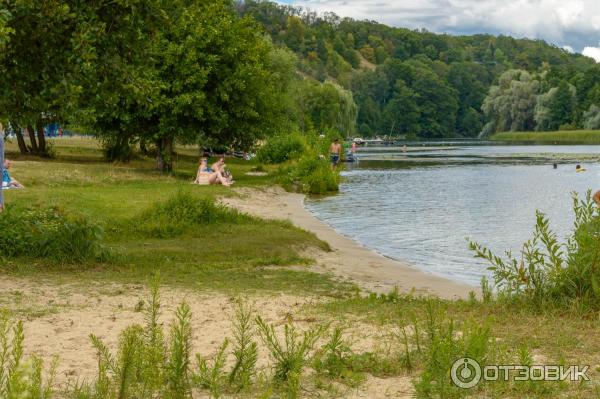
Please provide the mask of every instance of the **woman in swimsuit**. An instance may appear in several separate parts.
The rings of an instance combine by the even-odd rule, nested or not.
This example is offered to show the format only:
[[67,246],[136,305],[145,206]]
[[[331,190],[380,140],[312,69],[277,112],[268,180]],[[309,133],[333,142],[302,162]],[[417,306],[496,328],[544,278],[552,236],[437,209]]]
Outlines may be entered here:
[[201,158],[196,178],[194,184],[206,185],[209,184],[221,184],[225,186],[230,186],[231,184],[222,174],[219,170],[214,170],[208,167],[207,160],[206,158]]
[[233,177],[229,171],[224,167],[226,167],[225,162],[223,157],[222,157],[220,158],[219,158],[217,162],[216,162],[212,165],[212,169],[217,172],[220,172],[221,174],[230,184],[234,182]]

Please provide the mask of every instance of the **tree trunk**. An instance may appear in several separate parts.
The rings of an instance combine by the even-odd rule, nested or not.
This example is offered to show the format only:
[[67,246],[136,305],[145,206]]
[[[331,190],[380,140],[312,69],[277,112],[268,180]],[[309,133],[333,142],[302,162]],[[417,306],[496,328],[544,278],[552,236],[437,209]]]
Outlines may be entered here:
[[165,137],[158,140],[157,145],[157,169],[162,171],[171,172],[173,167],[173,137]]
[[25,155],[29,153],[29,149],[27,147],[21,128],[17,123],[13,122],[10,124],[12,124],[15,134],[17,138],[18,145],[21,155]]
[[38,145],[39,154],[43,156],[47,156],[46,142],[44,132],[44,128],[43,123],[41,119],[38,119],[38,120],[36,124],[37,131]]
[[34,154],[38,154],[40,152],[39,151],[35,135],[35,132],[32,125],[28,124],[30,125],[27,125],[27,130],[30,141],[30,152]]
[[171,172],[173,168],[173,140],[171,137],[167,137],[163,139],[164,141],[164,150],[162,150],[166,153],[163,155],[164,161],[165,159],[164,166],[164,170],[168,172]]
[[156,169],[162,171],[164,167],[163,150],[162,143],[162,139],[159,139],[156,143],[157,150],[156,155]]
[[143,155],[148,156],[149,154],[146,144],[145,140],[143,139],[141,139],[139,143],[140,151],[141,151]]

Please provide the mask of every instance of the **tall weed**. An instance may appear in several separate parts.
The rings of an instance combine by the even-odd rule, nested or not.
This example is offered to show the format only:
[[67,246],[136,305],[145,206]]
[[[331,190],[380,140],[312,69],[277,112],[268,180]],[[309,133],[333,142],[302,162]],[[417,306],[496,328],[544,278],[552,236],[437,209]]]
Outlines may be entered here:
[[53,360],[46,382],[43,377],[43,361],[37,357],[25,358],[23,353],[25,340],[22,322],[13,322],[6,312],[0,312],[0,398],[34,398],[45,399],[53,396],[53,385],[56,372],[57,360]]
[[250,305],[239,302],[236,305],[236,314],[233,323],[234,351],[235,363],[229,375],[229,384],[238,386],[238,390],[242,390],[248,388],[255,373],[255,369],[258,355],[257,350],[257,345],[254,339],[255,331],[253,317],[253,310]]
[[[551,230],[548,218],[541,212],[536,212],[536,223],[532,239],[524,243],[519,257],[514,256],[511,252],[507,251],[504,258],[494,254],[487,248],[475,242],[469,244],[470,249],[475,252],[475,257],[486,260],[490,265],[489,269],[493,274],[494,282],[499,298],[520,301],[538,308],[546,306],[574,306],[595,309],[600,308],[600,214],[591,201],[591,192],[588,191],[585,199],[581,201],[575,193],[573,197],[573,208],[575,220],[572,232],[565,242],[559,242],[556,233]],[[484,290],[489,300],[489,287],[485,286]]]
[[293,325],[285,323],[283,337],[281,341],[276,334],[274,326],[266,323],[259,315],[256,320],[261,339],[267,348],[274,362],[274,377],[277,382],[284,385],[290,397],[298,397],[301,383],[301,376],[304,366],[308,363],[310,355],[317,341],[325,331],[325,326],[320,326],[306,331],[301,335]]

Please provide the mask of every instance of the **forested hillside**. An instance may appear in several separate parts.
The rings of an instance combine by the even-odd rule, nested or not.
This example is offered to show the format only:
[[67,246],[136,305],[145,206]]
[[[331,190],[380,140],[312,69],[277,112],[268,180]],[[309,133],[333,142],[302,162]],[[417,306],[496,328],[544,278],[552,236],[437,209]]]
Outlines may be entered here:
[[[235,4],[239,15],[249,16],[260,22],[275,44],[289,48],[298,56],[297,69],[306,81],[334,83],[351,92],[356,111],[356,129],[360,135],[388,135],[407,134],[427,138],[478,135],[482,130],[486,133],[507,130],[556,130],[562,128],[600,128],[600,67],[590,58],[568,52],[539,40],[526,40],[490,35],[454,36],[390,27],[371,21],[358,21],[328,13],[321,15],[290,6],[279,5],[271,2],[249,0]],[[353,129],[345,126],[344,134]],[[318,107],[307,112],[313,115]]]

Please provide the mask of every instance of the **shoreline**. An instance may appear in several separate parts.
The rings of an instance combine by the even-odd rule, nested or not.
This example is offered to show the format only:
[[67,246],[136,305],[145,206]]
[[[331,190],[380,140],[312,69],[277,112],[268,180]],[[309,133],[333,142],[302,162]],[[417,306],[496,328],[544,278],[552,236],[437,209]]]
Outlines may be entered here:
[[314,216],[304,205],[305,194],[289,193],[278,187],[270,187],[265,189],[254,189],[244,188],[234,190],[240,197],[221,198],[221,202],[247,213],[264,218],[289,220],[296,226],[313,233],[320,239],[328,243],[332,252],[313,251],[308,255],[315,259],[318,270],[331,273],[338,278],[350,280],[366,290],[381,293],[388,293],[396,287],[403,292],[408,292],[414,289],[415,294],[427,294],[446,299],[466,298],[470,291],[477,291],[477,287],[452,281],[446,278],[424,272],[412,266],[385,256],[341,234]]

